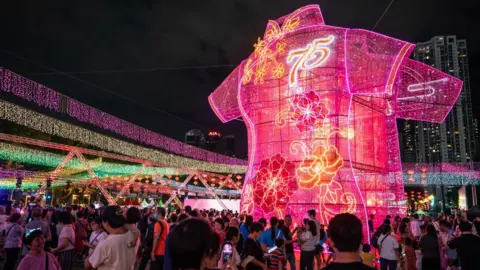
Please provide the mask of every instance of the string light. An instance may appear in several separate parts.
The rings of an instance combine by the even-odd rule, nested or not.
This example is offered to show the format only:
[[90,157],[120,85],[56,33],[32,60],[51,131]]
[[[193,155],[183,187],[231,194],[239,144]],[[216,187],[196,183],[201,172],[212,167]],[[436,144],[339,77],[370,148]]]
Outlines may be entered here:
[[[45,151],[31,149],[26,147],[0,142],[0,159],[49,167],[55,167],[62,162],[65,156]],[[99,162],[98,159],[94,161],[88,161],[90,167],[102,175],[115,174],[135,174],[141,167],[141,165],[132,165],[107,162]],[[178,170],[173,168],[169,168],[147,167],[144,171],[145,174],[165,174],[169,173],[178,174]],[[85,170],[79,159],[73,159],[64,167],[79,170]]]
[[0,67],[0,91],[11,93],[16,96],[58,113],[63,113],[79,121],[93,125],[147,145],[153,146],[183,156],[215,163],[237,165],[245,165],[246,161],[231,157],[214,153],[197,147],[191,146],[133,124],[84,104],[78,101],[65,96],[49,88],[39,84],[3,68]]
[[191,159],[166,153],[127,142],[94,132],[41,114],[2,100],[0,100],[0,119],[7,120],[45,133],[79,142],[96,147],[103,150],[152,161],[174,166],[179,166],[198,170],[225,173],[242,173],[246,170],[246,166],[237,165],[219,164],[196,160]]

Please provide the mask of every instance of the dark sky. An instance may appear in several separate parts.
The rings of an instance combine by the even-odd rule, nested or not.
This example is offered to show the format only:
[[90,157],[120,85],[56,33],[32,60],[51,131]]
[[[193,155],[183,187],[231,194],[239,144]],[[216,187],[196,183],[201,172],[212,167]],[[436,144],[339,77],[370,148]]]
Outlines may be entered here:
[[[207,102],[207,96],[234,68],[229,66],[189,69],[164,69],[198,66],[236,65],[249,54],[257,37],[262,36],[268,19],[275,19],[308,4],[319,4],[327,24],[344,27],[372,29],[391,0],[330,0],[312,1],[290,0],[173,0],[167,1],[145,0],[70,1],[60,0],[36,1],[3,1],[0,10],[0,65],[31,79],[44,84],[62,93],[122,118],[182,141],[184,133],[194,127],[217,129],[237,136],[237,156],[246,157],[246,129],[241,121],[223,124],[215,117]],[[375,31],[414,43],[428,40],[435,35],[455,35],[459,38],[466,38],[468,44],[473,100],[480,98],[475,90],[480,84],[480,80],[475,76],[480,70],[480,37],[473,24],[476,11],[471,0],[396,0]],[[136,101],[135,104],[98,88],[58,74],[48,74],[51,70],[7,54],[5,50],[63,72],[79,71],[157,69],[149,71],[74,73],[73,76]],[[474,114],[480,117],[480,102],[474,105]]]

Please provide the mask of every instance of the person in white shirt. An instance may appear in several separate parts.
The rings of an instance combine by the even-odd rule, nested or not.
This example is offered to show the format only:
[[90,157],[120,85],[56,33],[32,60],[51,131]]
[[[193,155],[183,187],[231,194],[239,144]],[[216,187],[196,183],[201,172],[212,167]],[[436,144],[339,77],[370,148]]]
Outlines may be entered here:
[[380,251],[380,258],[381,270],[385,270],[388,268],[391,270],[396,270],[397,266],[397,262],[398,262],[400,257],[399,246],[398,242],[395,236],[391,235],[392,230],[390,226],[385,226],[385,229],[382,235],[378,239],[378,244]]
[[309,270],[313,270],[313,266],[315,254],[315,247],[317,244],[316,240],[318,240],[316,236],[317,236],[317,229],[314,220],[308,220],[303,230],[297,230],[297,234],[301,244],[300,269],[304,270],[306,268]]
[[410,222],[410,229],[412,234],[416,239],[417,241],[420,236],[421,236],[421,232],[420,227],[421,223],[419,219],[419,215],[415,213],[413,216],[414,219]]
[[94,268],[101,270],[133,270],[136,257],[134,241],[135,243],[135,235],[127,230],[124,226],[125,224],[125,220],[122,214],[123,213],[121,208],[117,206],[107,206],[102,213],[102,225],[109,234],[109,236],[103,241],[98,244],[92,254],[87,259],[85,262],[85,268],[89,269]]

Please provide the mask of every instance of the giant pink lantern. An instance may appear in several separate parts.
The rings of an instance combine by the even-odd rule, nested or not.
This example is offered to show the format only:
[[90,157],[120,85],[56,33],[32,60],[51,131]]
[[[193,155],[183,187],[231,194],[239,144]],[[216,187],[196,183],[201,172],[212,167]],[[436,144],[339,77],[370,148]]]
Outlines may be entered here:
[[209,97],[210,105],[223,123],[242,116],[248,130],[249,163],[242,194],[242,209],[257,217],[290,214],[297,218],[305,217],[306,211],[313,208],[319,210],[321,222],[327,223],[330,218],[340,212],[353,212],[366,224],[366,214],[375,213],[380,221],[386,215],[405,214],[406,207],[405,202],[396,122],[396,118],[413,119],[432,122],[442,122],[455,102],[462,88],[462,82],[427,65],[408,59],[415,45],[367,30],[351,29],[325,25],[319,6],[310,4],[276,20],[269,21],[263,38],[254,45],[254,52],[235,69],[228,77]]

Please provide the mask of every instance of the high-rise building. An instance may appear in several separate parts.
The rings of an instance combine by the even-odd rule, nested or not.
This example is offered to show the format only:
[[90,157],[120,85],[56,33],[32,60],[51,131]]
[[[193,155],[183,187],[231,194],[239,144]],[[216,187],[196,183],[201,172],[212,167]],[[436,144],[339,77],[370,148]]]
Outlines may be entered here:
[[417,161],[416,155],[415,138],[415,125],[414,121],[409,120],[405,120],[403,124],[403,129],[400,133],[402,136],[401,140],[402,158],[402,162],[404,162],[413,163]]
[[475,141],[476,149],[476,156],[475,161],[478,160],[479,156],[480,156],[480,152],[478,148],[480,145],[480,128],[479,124],[478,119],[473,119],[473,123],[472,124],[474,132]]
[[235,137],[232,135],[227,135],[223,137],[223,139],[224,149],[223,154],[230,156],[235,156]]
[[445,120],[442,124],[436,124],[417,121],[411,122],[415,131],[415,139],[416,161],[424,163],[437,162],[451,162],[466,163],[472,161],[476,153],[476,142],[473,121],[468,63],[466,39],[457,39],[456,36],[435,36],[429,41],[417,44],[413,57],[417,60],[434,67],[444,72],[461,79],[464,83],[461,95]]
[[205,143],[205,138],[204,133],[200,130],[196,129],[192,129],[185,134],[185,143],[191,145],[198,147],[203,147]]

